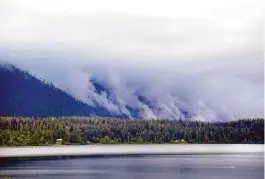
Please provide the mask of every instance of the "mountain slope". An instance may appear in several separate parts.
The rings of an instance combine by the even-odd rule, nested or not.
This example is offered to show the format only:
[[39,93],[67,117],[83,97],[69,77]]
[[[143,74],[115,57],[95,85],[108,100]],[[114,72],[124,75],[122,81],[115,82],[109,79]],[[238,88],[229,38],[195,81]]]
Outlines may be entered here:
[[[126,100],[131,102],[125,104],[122,95],[123,92],[119,93],[119,90],[115,89],[110,86],[98,81],[93,78],[90,82],[95,88],[94,92],[99,96],[104,93],[105,100],[110,104],[114,105],[118,110],[120,114],[124,114],[132,118],[159,119],[188,119],[196,118],[196,114],[188,109],[183,107],[175,103],[170,106],[165,101],[165,99],[159,99],[153,100],[141,91],[131,93],[131,100]],[[99,103],[97,98],[92,99],[92,101],[100,106],[104,107],[104,103],[103,106],[100,101]]]
[[0,64],[0,79],[1,83],[0,94],[0,116],[32,116],[36,117],[51,116],[116,116],[99,106],[90,106],[86,104],[75,99],[71,96],[59,89],[50,84],[41,81],[35,77],[24,71],[19,69],[12,65],[6,64]]
[[32,116],[36,117],[55,116],[90,116],[109,117],[132,118],[160,119],[164,118],[171,119],[181,119],[192,118],[197,115],[189,112],[188,109],[181,108],[176,104],[169,106],[160,99],[155,100],[151,100],[148,96],[143,94],[139,91],[133,94],[134,101],[124,104],[120,93],[116,91],[112,87],[105,84],[92,78],[90,82],[94,89],[93,93],[89,93],[86,99],[95,104],[81,102],[60,89],[56,88],[53,84],[49,84],[14,66],[9,64],[0,64],[0,79],[2,85],[0,91],[0,116]]

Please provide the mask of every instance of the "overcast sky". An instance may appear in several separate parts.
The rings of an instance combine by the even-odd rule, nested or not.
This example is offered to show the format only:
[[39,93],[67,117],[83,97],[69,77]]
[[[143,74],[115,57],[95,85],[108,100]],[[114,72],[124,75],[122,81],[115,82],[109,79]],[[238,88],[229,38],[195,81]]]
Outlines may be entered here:
[[[264,109],[263,80],[264,63],[263,58],[263,40],[261,0],[161,0],[99,0],[95,1],[81,0],[8,0],[0,2],[0,60],[11,63],[49,81],[83,101],[88,102],[87,96],[99,101],[105,106],[112,110],[119,108],[113,104],[104,95],[99,96],[94,93],[89,81],[90,77],[95,77],[116,89],[120,99],[120,107],[126,104],[139,105],[132,92],[141,91],[151,100],[159,100],[159,104],[177,117],[178,106],[184,106],[197,113],[200,117],[213,119],[220,115],[229,118],[252,117],[262,117]],[[147,111],[146,116],[153,116],[149,112]]]

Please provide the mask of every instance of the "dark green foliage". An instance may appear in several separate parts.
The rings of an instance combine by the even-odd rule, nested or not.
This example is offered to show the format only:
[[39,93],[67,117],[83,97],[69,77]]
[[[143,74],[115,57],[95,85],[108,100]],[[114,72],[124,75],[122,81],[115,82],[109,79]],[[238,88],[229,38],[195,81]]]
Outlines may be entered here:
[[194,121],[168,120],[124,120],[113,118],[95,118],[73,117],[49,118],[38,118],[0,117],[0,145],[5,146],[21,146],[44,145],[54,145],[57,139],[62,139],[64,144],[80,144],[80,145],[97,143],[104,144],[135,143],[179,143],[175,140],[181,141],[182,139],[189,143],[263,143],[264,139],[264,119],[250,119],[227,122],[210,123],[206,122]]
[[0,116],[20,116],[31,117],[64,116],[114,116],[103,108],[99,106],[92,107],[82,102],[77,100],[65,92],[57,88],[52,84],[41,80],[24,71],[19,69],[12,65],[7,64],[3,65],[0,64],[0,79],[1,83],[0,92]]

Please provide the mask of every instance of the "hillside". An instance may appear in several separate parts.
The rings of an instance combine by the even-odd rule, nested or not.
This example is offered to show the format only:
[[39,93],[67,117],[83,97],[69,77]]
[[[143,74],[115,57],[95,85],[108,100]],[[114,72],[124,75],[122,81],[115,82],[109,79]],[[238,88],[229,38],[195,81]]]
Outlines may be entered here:
[[75,99],[71,96],[63,91],[57,88],[52,84],[48,84],[29,74],[29,73],[19,69],[12,65],[6,64],[0,64],[0,79],[1,83],[0,94],[0,116],[31,116],[35,117],[56,116],[114,116],[102,107],[98,106],[90,106],[82,102]]
[[[91,79],[90,83],[95,87],[94,98],[90,98],[93,96],[86,96],[96,105],[91,106],[76,99],[62,90],[57,88],[52,84],[41,80],[27,72],[20,69],[10,64],[0,64],[0,78],[2,85],[0,93],[0,116],[16,116],[39,117],[56,116],[54,117],[63,116],[89,116],[111,117],[130,118],[163,118],[176,119],[175,113],[172,116],[172,111],[168,111],[168,109],[164,109],[164,105],[161,105],[160,102],[155,101],[151,101],[141,94],[133,94],[138,101],[137,106],[132,106],[129,104],[124,105],[120,100],[117,93],[111,88],[106,86],[95,79]],[[195,114],[190,113],[186,110],[179,108],[180,112],[179,118],[183,119],[192,118]],[[102,97],[110,104],[116,108],[116,111],[114,111],[101,101]]]

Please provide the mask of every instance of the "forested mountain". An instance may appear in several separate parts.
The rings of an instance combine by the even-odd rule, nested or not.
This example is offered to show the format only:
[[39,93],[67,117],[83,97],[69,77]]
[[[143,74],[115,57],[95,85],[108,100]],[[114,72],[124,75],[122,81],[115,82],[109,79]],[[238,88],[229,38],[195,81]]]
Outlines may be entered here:
[[[150,118],[147,113],[151,114],[151,118],[163,118],[160,113],[165,114],[163,107],[154,101],[150,101],[144,96],[140,94],[134,94],[138,101],[137,106],[123,105],[120,101],[117,94],[109,87],[102,84],[95,79],[90,80],[91,85],[95,88],[93,99],[91,95],[86,97],[95,103],[93,106],[89,105],[74,98],[62,90],[55,87],[52,83],[48,83],[43,80],[41,80],[27,72],[20,69],[10,64],[2,63],[0,65],[0,79],[2,85],[0,91],[0,116],[16,116],[39,117],[56,116],[54,117],[63,116],[94,116],[109,117],[132,118]],[[186,110],[179,109],[181,113],[181,118],[190,118],[194,116],[194,114],[190,113]],[[116,108],[116,111],[111,110],[104,104],[98,100],[104,97],[107,102]],[[172,120],[172,115],[168,117]]]
[[[77,143],[86,144],[88,140],[92,143],[167,143],[182,139],[189,143],[262,143],[264,140],[264,119],[251,119],[227,122],[217,122],[213,123],[209,122],[193,121],[188,119],[195,115],[185,110],[180,110],[185,120],[156,120],[122,120],[117,118],[141,117],[142,108],[132,108],[128,105],[125,109],[129,111],[130,115],[123,113],[114,113],[108,110],[95,101],[95,105],[91,106],[76,99],[65,92],[57,88],[52,84],[41,80],[26,72],[8,64],[0,64],[0,79],[1,83],[0,94],[0,116],[10,116],[8,117],[0,117],[0,145],[47,145],[54,144],[59,137],[67,144]],[[93,85],[97,94],[105,93],[107,98],[112,100],[113,104],[119,105],[119,101],[115,97],[109,88],[93,80]],[[161,110],[160,106],[149,100],[144,96],[137,94],[139,101],[154,112]],[[72,116],[89,116],[94,118],[78,117]]]
[[88,144],[88,140],[90,144],[101,143],[105,144],[126,143],[175,143],[178,141],[188,143],[260,143],[264,143],[264,119],[249,119],[226,122],[215,122],[215,123],[196,121],[183,120],[123,120],[115,118],[99,118],[73,117],[51,118],[40,118],[0,117],[0,145],[15,146],[24,145],[54,145],[57,139],[62,139],[65,144]]
[[75,99],[71,96],[63,91],[57,88],[52,84],[48,84],[41,80],[24,71],[19,69],[12,65],[8,64],[0,64],[0,79],[1,83],[0,94],[0,116],[32,116],[36,117],[53,116],[115,116],[103,108],[99,106],[90,106],[82,102]]
[[[135,99],[129,103],[125,103],[120,96],[119,90],[116,90],[101,81],[99,81],[95,78],[91,78],[89,82],[93,87],[94,89],[88,93],[87,101],[84,100],[80,101],[59,88],[55,87],[52,83],[48,83],[32,75],[28,72],[22,70],[12,65],[4,63],[0,63],[0,79],[1,83],[0,94],[0,116],[12,116],[35,117],[47,117],[52,116],[56,117],[65,116],[81,116],[92,117],[90,116],[105,117],[132,118],[155,119],[193,119],[200,119],[194,111],[186,106],[171,100],[168,106],[162,101],[166,101],[166,93],[164,99],[160,99],[152,100],[148,95],[143,93],[140,91],[134,92],[132,97],[127,99]],[[232,120],[226,117],[216,116],[214,119],[218,121],[223,121]],[[206,121],[212,120],[206,117],[202,119]],[[93,101],[94,106],[87,102],[88,101]]]

